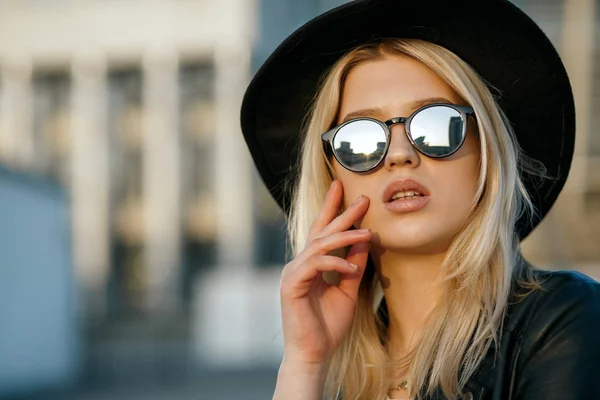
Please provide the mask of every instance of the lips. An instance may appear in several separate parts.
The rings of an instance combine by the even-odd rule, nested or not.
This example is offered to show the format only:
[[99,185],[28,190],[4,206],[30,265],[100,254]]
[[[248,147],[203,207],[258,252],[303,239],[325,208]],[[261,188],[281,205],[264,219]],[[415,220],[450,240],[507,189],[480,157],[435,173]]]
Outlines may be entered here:
[[431,195],[428,189],[415,180],[409,179],[405,179],[403,180],[396,180],[390,183],[386,188],[383,194],[382,199],[383,203],[388,203],[392,201],[392,197],[399,192],[405,192],[409,191],[418,192],[424,197]]
[[[405,180],[397,180],[390,183],[385,190],[382,198],[386,209],[391,212],[396,213],[408,213],[417,211],[426,206],[430,199],[430,192],[421,184],[411,179],[407,179]],[[397,192],[409,192],[407,191],[418,192],[422,195],[418,196],[410,196],[394,200],[393,197]]]

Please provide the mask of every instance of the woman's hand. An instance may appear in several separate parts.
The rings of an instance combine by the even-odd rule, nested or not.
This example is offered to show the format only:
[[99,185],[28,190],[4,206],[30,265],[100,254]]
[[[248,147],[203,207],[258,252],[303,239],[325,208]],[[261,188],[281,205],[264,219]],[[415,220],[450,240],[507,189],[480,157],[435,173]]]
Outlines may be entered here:
[[[355,312],[359,285],[367,263],[371,233],[368,229],[347,230],[366,213],[369,205],[369,198],[361,196],[339,216],[337,215],[343,196],[342,184],[338,181],[333,181],[320,213],[311,226],[305,248],[283,269],[280,288],[284,339],[284,360],[288,365],[312,367],[318,368],[328,363],[333,353],[349,330]],[[338,286],[329,285],[322,277],[322,272],[335,271],[340,272],[341,278]],[[328,254],[345,246],[352,246],[345,259]]]

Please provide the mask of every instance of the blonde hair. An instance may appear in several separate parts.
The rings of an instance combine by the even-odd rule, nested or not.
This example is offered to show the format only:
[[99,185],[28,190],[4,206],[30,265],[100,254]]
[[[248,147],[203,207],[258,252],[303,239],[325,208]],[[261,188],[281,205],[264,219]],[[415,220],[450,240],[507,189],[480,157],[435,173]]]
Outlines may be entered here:
[[442,274],[445,278],[445,298],[452,301],[441,301],[426,323],[422,335],[409,354],[403,360],[390,360],[386,346],[387,330],[379,312],[374,309],[375,295],[378,279],[371,262],[361,282],[356,312],[350,330],[333,356],[327,379],[327,392],[331,399],[342,395],[344,399],[368,400],[384,398],[396,378],[393,366],[402,368],[408,378],[410,398],[432,395],[439,387],[448,399],[461,395],[464,386],[492,346],[498,344],[504,316],[512,284],[516,283],[533,288],[538,287],[528,264],[520,262],[519,241],[515,229],[516,220],[526,211],[533,218],[534,209],[519,175],[519,170],[537,168],[522,154],[509,123],[483,79],[466,63],[447,49],[431,43],[414,39],[387,39],[357,47],[339,60],[323,79],[305,128],[299,175],[294,187],[288,227],[294,256],[304,248],[309,228],[320,209],[332,179],[329,161],[324,154],[320,134],[331,128],[336,121],[343,84],[350,71],[358,64],[390,55],[408,56],[418,60],[433,70],[475,110],[481,149],[481,167],[476,198],[469,220],[450,246],[442,266]]

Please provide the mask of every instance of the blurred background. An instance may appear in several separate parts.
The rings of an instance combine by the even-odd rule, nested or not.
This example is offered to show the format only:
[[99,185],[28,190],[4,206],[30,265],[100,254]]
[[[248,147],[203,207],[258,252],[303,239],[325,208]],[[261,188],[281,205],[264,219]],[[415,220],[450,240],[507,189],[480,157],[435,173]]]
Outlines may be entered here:
[[[0,0],[0,399],[235,399],[270,399],[282,351],[278,291],[280,271],[285,262],[285,223],[255,171],[238,127],[241,98],[251,76],[280,41],[309,18],[346,1],[327,0]],[[523,244],[526,256],[541,268],[576,269],[600,279],[600,52],[600,3],[596,0],[515,0],[547,33],[561,53],[572,80],[578,110],[576,152],[568,184],[548,217]]]

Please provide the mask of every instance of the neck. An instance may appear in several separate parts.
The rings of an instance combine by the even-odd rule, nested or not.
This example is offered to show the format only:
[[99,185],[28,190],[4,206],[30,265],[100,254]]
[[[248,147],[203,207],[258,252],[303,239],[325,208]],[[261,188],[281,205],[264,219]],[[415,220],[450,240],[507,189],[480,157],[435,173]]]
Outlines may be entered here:
[[393,356],[401,356],[406,354],[419,336],[427,316],[435,306],[442,292],[442,285],[440,279],[440,267],[446,253],[430,254],[412,254],[388,251],[378,253],[375,249],[372,256],[383,289],[388,311],[389,323],[388,330],[391,350]]

